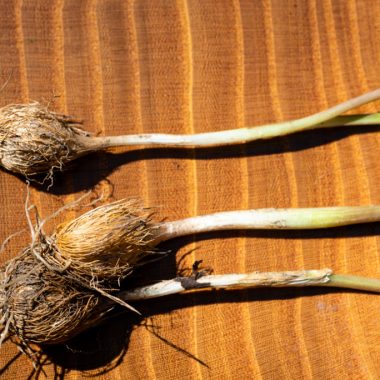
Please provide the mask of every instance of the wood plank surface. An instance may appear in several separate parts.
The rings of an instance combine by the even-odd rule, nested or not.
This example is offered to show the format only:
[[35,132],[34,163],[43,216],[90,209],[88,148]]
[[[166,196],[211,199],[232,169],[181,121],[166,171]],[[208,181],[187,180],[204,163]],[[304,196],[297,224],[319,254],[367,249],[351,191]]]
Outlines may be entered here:
[[[0,0],[0,105],[36,101],[84,120],[85,129],[100,135],[152,132],[188,133],[229,129],[302,117],[380,86],[380,2],[376,0],[129,0]],[[48,349],[43,373],[36,373],[31,362],[9,341],[0,348],[0,374],[3,379],[51,378],[80,379],[90,374],[100,379],[375,379],[380,377],[380,296],[358,292],[309,289],[256,290],[194,293],[136,304],[145,318],[124,314],[66,345]],[[51,191],[31,185],[30,197],[44,218],[90,189],[104,196],[106,201],[134,197],[155,208],[155,220],[169,220],[218,211],[267,207],[301,207],[380,204],[379,127],[315,131],[263,142],[213,149],[122,149],[91,155],[57,177]],[[171,278],[200,259],[217,273],[288,270],[332,267],[333,271],[380,278],[380,223],[315,232],[238,232],[200,235],[165,243],[163,247],[174,252],[165,259],[136,273],[135,282]],[[20,177],[0,171],[0,240],[27,227],[25,212],[26,184]],[[28,231],[12,239],[0,258],[2,263],[14,256],[31,240]],[[81,209],[66,212],[49,225],[80,215]],[[380,110],[380,101],[360,108],[359,113]]]

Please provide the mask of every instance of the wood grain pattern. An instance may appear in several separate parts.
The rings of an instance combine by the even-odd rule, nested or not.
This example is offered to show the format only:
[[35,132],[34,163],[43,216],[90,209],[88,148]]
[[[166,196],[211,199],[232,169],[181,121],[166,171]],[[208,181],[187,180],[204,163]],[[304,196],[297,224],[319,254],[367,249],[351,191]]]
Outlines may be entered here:
[[[37,100],[84,120],[86,129],[104,135],[150,132],[188,133],[219,130],[291,119],[315,112],[380,86],[380,3],[376,0],[220,0],[55,0],[0,0],[0,86],[6,83],[0,94],[0,105]],[[124,314],[67,346],[49,349],[49,363],[39,377],[77,379],[89,374],[106,379],[262,379],[325,378],[375,379],[380,376],[379,296],[361,293],[304,289],[192,293],[137,305],[146,319]],[[38,187],[31,187],[31,199],[44,217],[91,188],[111,199],[136,196],[155,209],[157,220],[168,220],[216,211],[264,207],[297,207],[380,203],[379,129],[370,128],[316,131],[238,147],[198,150],[122,149],[85,158],[58,178],[50,194]],[[240,232],[194,236],[165,244],[174,254],[137,275],[136,281],[169,278],[201,259],[217,273],[330,267],[338,272],[380,277],[380,224],[316,232]],[[22,180],[1,170],[1,239],[27,226],[24,209],[26,186]],[[33,365],[8,342],[0,350],[1,376],[5,379],[25,379],[33,373]],[[0,257],[2,262],[17,254],[29,240],[28,232],[14,238]],[[380,101],[361,108],[361,112],[379,111]],[[60,215],[56,222],[76,216],[80,209]]]

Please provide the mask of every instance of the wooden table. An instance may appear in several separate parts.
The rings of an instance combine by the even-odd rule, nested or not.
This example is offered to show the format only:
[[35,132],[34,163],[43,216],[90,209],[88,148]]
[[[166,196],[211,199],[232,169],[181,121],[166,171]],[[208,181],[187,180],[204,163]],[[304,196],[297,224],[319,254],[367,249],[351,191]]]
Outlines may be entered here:
[[[36,101],[83,119],[86,130],[102,135],[148,132],[188,133],[220,130],[292,119],[310,114],[380,86],[380,4],[378,0],[294,0],[213,0],[81,1],[75,0],[15,1],[1,0],[0,12],[0,105]],[[45,371],[50,380],[54,374],[67,373],[65,379],[79,379],[89,373],[105,379],[267,379],[324,378],[370,379],[380,377],[380,297],[358,292],[307,289],[262,290],[194,293],[134,305],[144,314],[144,320],[125,313],[65,347],[50,348]],[[88,157],[57,178],[51,192],[31,185],[31,200],[44,217],[92,188],[107,201],[135,196],[155,209],[155,220],[168,220],[223,210],[269,207],[299,207],[380,204],[379,127],[367,127],[316,131],[253,144],[204,150],[120,149]],[[236,232],[194,236],[163,245],[174,252],[164,260],[136,275],[149,281],[171,277],[201,259],[217,273],[321,268],[330,267],[337,272],[379,277],[380,261],[379,223],[320,232]],[[2,170],[0,174],[1,210],[1,239],[27,227],[25,214],[26,182]],[[26,379],[33,371],[32,363],[8,342],[0,350],[1,374],[4,379]],[[1,258],[2,263],[16,254],[31,240],[28,231],[12,239]],[[55,218],[48,229],[81,213],[79,208]],[[373,112],[379,109],[380,102],[359,108],[358,112]]]

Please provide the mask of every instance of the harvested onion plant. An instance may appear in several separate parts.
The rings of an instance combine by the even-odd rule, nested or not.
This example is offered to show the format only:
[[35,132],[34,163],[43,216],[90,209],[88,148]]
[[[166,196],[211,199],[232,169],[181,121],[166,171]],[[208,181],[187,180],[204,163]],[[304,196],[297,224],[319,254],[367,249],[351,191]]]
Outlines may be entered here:
[[32,345],[62,343],[84,330],[98,323],[118,304],[131,308],[127,302],[163,296],[191,289],[267,286],[304,286],[308,285],[344,287],[380,292],[380,281],[350,276],[335,275],[329,270],[257,274],[205,275],[198,273],[189,277],[181,277],[129,291],[120,291],[120,280],[130,274],[133,269],[150,261],[160,254],[156,246],[161,242],[184,235],[212,231],[238,229],[303,229],[326,228],[358,223],[380,221],[380,206],[315,208],[305,209],[268,209],[225,212],[189,218],[171,222],[154,223],[147,210],[130,201],[120,201],[98,207],[69,222],[60,225],[52,235],[48,236],[43,233],[43,223],[37,223],[32,232],[32,243],[17,257],[7,263],[0,271],[1,342],[9,336],[31,356],[33,352]]
[[36,175],[45,174],[50,179],[54,170],[62,170],[67,163],[89,153],[114,147],[142,145],[147,146],[182,147],[210,147],[244,143],[262,139],[268,139],[311,129],[344,126],[351,126],[379,124],[380,120],[380,114],[339,116],[345,112],[380,98],[380,88],[313,115],[299,119],[280,123],[215,132],[186,135],[160,134],[141,134],[103,137],[93,136],[81,129],[81,123],[70,116],[58,114],[50,111],[45,107],[37,103],[21,105],[10,105],[0,109],[0,162],[2,166],[13,172],[18,173],[30,178]]
[[74,220],[61,224],[51,236],[45,236],[39,228],[30,249],[33,254],[57,271],[65,271],[82,278],[87,278],[105,286],[114,287],[136,267],[144,264],[160,254],[156,248],[159,243],[175,238],[192,234],[225,230],[258,229],[317,229],[380,221],[380,206],[335,207],[287,209],[260,209],[222,212],[172,221],[157,223],[152,220],[148,209],[141,208],[135,201],[122,200],[101,206],[83,214]]
[[[33,344],[44,345],[63,343],[85,330],[96,325],[106,318],[116,305],[112,300],[71,281],[63,274],[52,271],[32,255],[25,251],[21,256],[9,262],[2,274],[2,285],[0,293],[0,298],[3,314],[1,321],[2,325],[1,342],[8,336],[30,356],[33,354]],[[292,287],[315,286],[346,288],[380,293],[380,280],[356,276],[333,274],[331,269],[297,271],[215,275],[205,275],[200,272],[188,277],[178,277],[135,289],[117,292],[117,297],[124,302],[137,301],[166,296],[191,290],[210,289],[229,289],[267,287]]]
[[320,286],[352,289],[380,293],[380,280],[358,276],[334,274],[331,269],[323,269],[321,270],[308,270],[277,272],[256,272],[241,274],[210,275],[196,274],[190,277],[177,277],[173,279],[160,282],[131,290],[119,292],[119,297],[126,301],[136,301],[161,297],[180,293],[191,290],[210,289],[231,289],[248,288],[271,287],[291,287]]

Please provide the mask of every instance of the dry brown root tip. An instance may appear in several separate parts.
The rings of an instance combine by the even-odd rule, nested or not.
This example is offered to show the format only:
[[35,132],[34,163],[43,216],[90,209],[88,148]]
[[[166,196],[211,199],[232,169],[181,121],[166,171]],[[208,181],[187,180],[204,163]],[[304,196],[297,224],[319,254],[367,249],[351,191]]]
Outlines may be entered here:
[[211,267],[206,267],[201,269],[201,268],[203,261],[204,260],[198,260],[194,262],[192,266],[192,271],[190,277],[196,280],[203,276],[211,274],[213,271]]
[[50,112],[46,107],[38,103],[21,105],[10,105],[0,108],[0,162],[2,166],[13,172],[21,174],[28,178],[41,174],[51,177],[54,170],[61,170],[69,162],[88,152],[88,148],[82,143],[82,139],[89,134],[80,128],[80,123],[71,117]]

